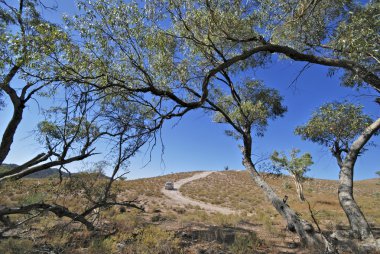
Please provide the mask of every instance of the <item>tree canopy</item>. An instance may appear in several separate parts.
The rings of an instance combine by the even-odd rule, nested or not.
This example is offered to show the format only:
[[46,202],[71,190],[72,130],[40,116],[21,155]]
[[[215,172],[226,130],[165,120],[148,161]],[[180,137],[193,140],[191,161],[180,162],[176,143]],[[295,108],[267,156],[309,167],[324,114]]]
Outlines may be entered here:
[[297,155],[301,152],[300,151],[299,149],[293,149],[290,153],[290,158],[289,158],[283,153],[279,153],[278,151],[274,151],[272,155],[271,154],[271,159],[274,164],[274,166],[280,170],[284,170],[295,176],[299,177],[300,179],[304,178],[305,173],[309,171],[310,169],[309,167],[314,164],[312,158],[312,157],[309,153],[305,153],[300,156]]
[[235,132],[227,132],[227,134],[238,137],[245,131],[247,132],[252,130],[257,136],[263,136],[266,128],[268,124],[268,120],[283,116],[287,109],[282,103],[282,99],[277,90],[265,87],[261,81],[255,80],[249,80],[243,84],[234,86],[233,88],[235,92],[232,95],[224,93],[219,89],[215,89],[213,94],[216,100],[215,104],[219,110],[215,112],[214,121],[218,123],[230,123],[235,128]]
[[351,144],[373,121],[371,117],[363,113],[363,107],[346,102],[341,103],[337,102],[327,103],[323,105],[314,112],[310,119],[306,124],[295,129],[295,133],[303,138],[327,147],[333,151],[337,149],[347,152]]

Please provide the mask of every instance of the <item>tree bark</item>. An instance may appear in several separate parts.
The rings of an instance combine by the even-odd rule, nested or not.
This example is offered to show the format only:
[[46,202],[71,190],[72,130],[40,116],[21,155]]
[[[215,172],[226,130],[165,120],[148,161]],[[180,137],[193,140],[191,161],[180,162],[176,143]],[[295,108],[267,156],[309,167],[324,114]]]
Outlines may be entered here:
[[3,134],[3,135],[0,146],[0,165],[1,165],[9,153],[10,151],[11,146],[13,142],[14,136],[19,125],[22,119],[25,105],[20,101],[16,102],[18,103],[13,102],[14,107],[14,111],[12,117],[7,126]]
[[19,207],[13,208],[4,207],[0,209],[0,217],[2,217],[13,214],[26,214],[33,210],[48,211],[54,213],[56,216],[61,217],[67,217],[73,220],[73,221],[77,221],[85,225],[88,230],[91,231],[95,230],[95,228],[93,224],[86,219],[83,215],[72,212],[68,210],[68,208],[55,204],[36,203],[34,204]]
[[322,234],[317,233],[314,228],[311,224],[303,220],[281,199],[278,196],[274,191],[265,181],[260,175],[257,171],[251,159],[251,138],[246,136],[244,139],[244,147],[242,148],[243,158],[243,164],[247,170],[250,174],[255,183],[261,188],[266,196],[271,202],[274,207],[277,211],[287,222],[287,226],[290,231],[297,233],[300,238],[301,245],[313,249],[322,253],[336,253],[333,247]]
[[374,238],[370,227],[367,221],[360,208],[357,204],[354,198],[353,193],[353,183],[354,167],[358,156],[361,150],[364,146],[369,140],[380,128],[380,118],[379,118],[364,130],[362,134],[357,138],[351,146],[344,160],[339,157],[337,159],[340,166],[339,180],[338,195],[340,204],[346,215],[348,219],[351,228],[356,238],[364,240],[369,240]]
[[373,235],[370,227],[367,221],[360,208],[357,204],[354,198],[353,193],[353,163],[347,162],[342,167],[340,171],[339,177],[339,181],[338,194],[340,204],[346,215],[348,219],[350,226],[355,238],[364,240],[369,239],[373,239]]
[[299,176],[295,175],[292,175],[294,179],[295,184],[298,197],[301,202],[304,202],[305,200],[303,192],[303,188],[302,181]]

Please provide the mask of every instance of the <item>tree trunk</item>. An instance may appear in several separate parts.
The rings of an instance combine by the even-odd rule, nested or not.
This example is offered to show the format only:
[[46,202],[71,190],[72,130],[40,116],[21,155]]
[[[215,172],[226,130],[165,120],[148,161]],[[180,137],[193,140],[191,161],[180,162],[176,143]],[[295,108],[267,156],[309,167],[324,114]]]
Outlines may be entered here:
[[2,140],[0,146],[0,165],[1,165],[9,153],[11,146],[13,142],[14,136],[19,125],[22,119],[25,105],[21,102],[20,101],[17,103],[13,102],[14,104],[14,111],[12,117],[7,126],[3,134]]
[[340,204],[345,213],[347,217],[355,238],[363,240],[370,239],[374,238],[369,225],[367,221],[360,208],[354,199],[353,192],[353,167],[354,163],[347,162],[342,165],[339,176],[339,180],[338,195]]
[[347,217],[355,237],[362,240],[370,240],[374,239],[371,229],[360,208],[354,199],[353,192],[353,181],[354,167],[358,156],[360,152],[364,146],[370,139],[380,128],[380,118],[379,118],[365,129],[361,135],[354,141],[349,150],[343,161],[339,153],[334,156],[338,159],[337,160],[340,167],[339,180],[338,195],[340,204],[345,213]]
[[292,175],[294,179],[295,184],[298,197],[301,202],[304,202],[305,200],[303,192],[303,188],[302,181],[299,176],[295,175]]
[[274,191],[264,180],[257,171],[251,159],[250,139],[249,137],[244,140],[244,147],[242,148],[243,156],[243,164],[255,182],[263,191],[266,196],[271,202],[274,207],[277,211],[287,222],[287,226],[290,231],[297,233],[300,238],[301,245],[317,251],[320,253],[336,253],[332,246],[322,234],[315,232],[314,227],[309,223],[303,220],[281,199],[277,195]]

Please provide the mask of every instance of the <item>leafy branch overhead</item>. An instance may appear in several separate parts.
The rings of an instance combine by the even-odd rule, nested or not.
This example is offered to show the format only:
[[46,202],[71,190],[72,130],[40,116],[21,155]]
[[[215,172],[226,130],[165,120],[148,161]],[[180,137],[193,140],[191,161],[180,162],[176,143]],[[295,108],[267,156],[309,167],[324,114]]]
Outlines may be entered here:
[[304,140],[309,140],[329,148],[331,151],[340,153],[348,151],[351,144],[374,120],[369,116],[363,113],[363,107],[346,102],[342,103],[336,102],[331,103],[327,103],[323,105],[315,111],[309,121],[305,125],[297,127],[295,131],[296,134],[301,136]]
[[238,133],[253,129],[255,134],[262,137],[268,124],[268,120],[283,116],[287,109],[282,104],[282,99],[277,90],[265,87],[261,81],[255,80],[249,80],[249,81],[236,85],[232,88],[236,90],[232,95],[227,93],[223,93],[222,90],[214,88],[215,106],[221,110],[215,112],[214,117],[214,121],[218,123],[231,123],[235,128],[235,135],[239,135]]

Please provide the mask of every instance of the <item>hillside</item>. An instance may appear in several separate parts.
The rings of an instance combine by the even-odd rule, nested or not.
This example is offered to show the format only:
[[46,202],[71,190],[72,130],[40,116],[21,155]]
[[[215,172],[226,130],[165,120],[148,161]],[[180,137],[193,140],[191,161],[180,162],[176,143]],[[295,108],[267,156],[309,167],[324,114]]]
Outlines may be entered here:
[[[180,203],[167,197],[161,191],[166,181],[175,181],[185,179],[200,173],[196,172],[179,173],[158,177],[116,182],[114,187],[120,200],[136,200],[145,208],[144,212],[134,209],[123,209],[119,205],[101,211],[95,218],[101,230],[111,229],[112,234],[91,235],[79,224],[49,216],[38,218],[33,228],[26,231],[27,226],[18,233],[19,239],[9,239],[0,243],[0,253],[33,253],[32,250],[39,251],[44,248],[55,253],[187,253],[231,253],[311,253],[306,250],[301,250],[298,245],[298,237],[286,230],[284,222],[244,171],[221,171],[208,174],[204,177],[185,183],[179,190],[182,195],[195,201],[227,208],[237,212],[233,214],[223,214],[209,210],[205,210],[198,205]],[[76,211],[84,210],[87,201],[79,196],[66,194],[70,181],[68,178],[61,183],[55,178],[51,179],[41,179],[37,182],[31,179],[22,180],[20,185],[7,184],[0,194],[0,204],[11,206],[21,201],[55,203],[61,203]],[[319,224],[324,231],[347,228],[348,224],[336,198],[337,181],[308,179],[304,185],[305,195],[309,201]],[[373,228],[379,238],[380,216],[378,209],[380,205],[380,178],[355,182],[355,197]],[[291,178],[284,176],[265,175],[266,179],[280,195],[289,195],[288,204],[306,219],[311,220],[307,204],[298,202]],[[95,191],[99,181],[92,179],[91,175],[85,176],[77,175],[72,181],[78,181],[73,185],[78,187],[78,194],[83,192],[78,186],[87,184],[89,190]],[[12,191],[13,195],[6,195]]]
[[[59,175],[59,169],[51,168],[38,172],[33,173],[25,177],[28,178],[45,178],[57,176]],[[14,164],[5,164],[5,163],[0,166],[0,173],[3,172],[5,172],[14,168],[18,167],[20,165]],[[67,177],[69,175],[67,172],[63,171],[61,173],[63,177]]]

